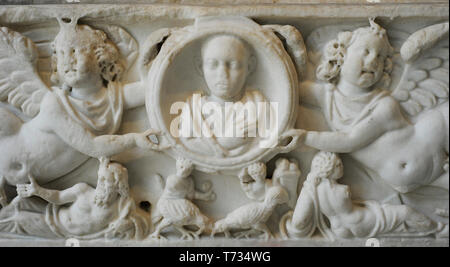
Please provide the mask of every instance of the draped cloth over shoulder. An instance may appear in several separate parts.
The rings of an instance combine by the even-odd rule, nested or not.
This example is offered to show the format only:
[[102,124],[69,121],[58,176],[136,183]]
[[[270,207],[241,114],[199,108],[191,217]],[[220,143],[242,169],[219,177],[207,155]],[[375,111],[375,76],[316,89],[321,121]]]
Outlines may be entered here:
[[[313,204],[313,214],[311,214],[311,219],[309,220],[309,224],[304,225],[302,228],[295,227],[289,222],[282,226],[287,228],[283,231],[291,237],[306,238],[312,237],[316,231],[318,229],[322,235],[326,238],[330,240],[334,240],[335,239],[334,235],[327,224],[321,210],[317,192],[317,186],[312,181],[306,180],[303,184],[301,194],[305,194],[312,200]],[[292,217],[293,212],[289,212],[286,216]]]
[[[266,106],[266,112],[258,112],[258,105],[265,104],[270,104],[261,92],[247,88],[245,94],[240,100],[225,106],[224,112],[218,114],[217,110],[207,111],[207,104],[220,104],[213,102],[209,102],[206,96],[199,93],[191,96],[186,100],[186,104],[181,115],[181,140],[184,145],[193,151],[211,156],[215,155],[220,157],[235,156],[241,155],[250,149],[254,143],[255,137],[263,137],[262,140],[272,140],[271,137],[277,133],[270,132],[270,136],[265,136],[259,131],[263,125],[266,128],[275,129],[276,120],[269,118],[271,112],[270,107]],[[255,113],[249,112],[254,110]]]
[[110,82],[106,91],[100,98],[93,102],[77,99],[69,95],[67,91],[58,89],[54,90],[61,104],[73,120],[92,132],[95,136],[114,134],[119,129],[121,122],[123,111],[123,100],[122,87],[120,83]]
[[354,96],[347,96],[343,94],[334,86],[330,86],[327,91],[323,105],[325,117],[330,127],[335,131],[347,130],[355,125],[370,115],[373,110],[384,97],[389,97],[389,92],[385,90],[379,89],[372,90],[371,92],[362,95]]

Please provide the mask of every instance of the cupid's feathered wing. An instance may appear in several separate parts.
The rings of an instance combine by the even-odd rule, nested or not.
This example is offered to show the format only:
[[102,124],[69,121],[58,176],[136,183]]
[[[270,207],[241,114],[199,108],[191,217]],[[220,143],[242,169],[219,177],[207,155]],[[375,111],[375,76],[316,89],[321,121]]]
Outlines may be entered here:
[[400,49],[395,67],[402,67],[402,73],[397,84],[393,84],[392,96],[396,98],[404,110],[410,117],[414,117],[426,109],[430,109],[448,100],[449,92],[449,42],[448,38],[449,22],[430,26],[417,31],[409,36],[403,44]]
[[43,82],[37,71],[37,66],[38,54],[36,46],[31,40],[17,32],[11,30],[5,27],[0,27],[0,101],[6,101],[10,104],[22,110],[22,112],[28,116],[32,117],[36,116],[39,112],[41,100],[49,89]]

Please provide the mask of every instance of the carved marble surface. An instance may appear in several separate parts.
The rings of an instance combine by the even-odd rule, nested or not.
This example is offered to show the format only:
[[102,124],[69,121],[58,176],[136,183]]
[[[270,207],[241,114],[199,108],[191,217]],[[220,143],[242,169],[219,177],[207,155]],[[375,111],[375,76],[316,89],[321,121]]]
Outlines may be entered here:
[[372,237],[394,246],[400,237],[411,245],[423,244],[448,245],[449,118],[448,111],[449,82],[448,77],[448,3],[436,2],[424,11],[422,4],[411,1],[392,7],[392,3],[332,5],[315,1],[292,4],[288,0],[272,6],[250,1],[253,5],[207,6],[204,0],[185,6],[162,1],[153,5],[71,5],[70,11],[63,5],[45,6],[0,6],[0,245],[7,245],[28,238],[49,244],[75,238],[89,245],[108,245],[109,240],[119,240],[125,244],[170,246],[180,244],[219,246],[239,238],[239,244],[265,246],[268,238],[287,246],[359,244]]

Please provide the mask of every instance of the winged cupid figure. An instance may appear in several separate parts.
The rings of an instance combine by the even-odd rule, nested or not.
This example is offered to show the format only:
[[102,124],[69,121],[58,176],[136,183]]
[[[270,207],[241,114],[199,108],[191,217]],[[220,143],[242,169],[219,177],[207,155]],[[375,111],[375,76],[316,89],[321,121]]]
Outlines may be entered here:
[[371,19],[370,26],[341,32],[324,46],[320,62],[315,73],[318,81],[307,81],[302,83],[300,92],[301,101],[320,107],[328,125],[332,131],[310,131],[298,130],[305,145],[324,151],[340,153],[349,153],[351,157],[376,174],[398,192],[403,193],[411,192],[422,186],[435,184],[448,190],[449,116],[448,94],[449,77],[448,22],[427,27],[408,36],[399,49],[394,49],[391,45],[385,30]]
[[133,58],[133,48],[137,47],[135,40],[122,29],[108,27],[111,38],[103,31],[94,29],[86,25],[78,25],[76,19],[59,19],[60,31],[53,41],[52,72],[51,80],[58,86],[48,88],[41,79],[36,69],[38,56],[37,48],[32,41],[20,34],[4,27],[0,28],[0,100],[5,103],[0,107],[0,198],[2,207],[7,204],[4,188],[5,183],[12,185],[27,183],[29,175],[35,177],[38,182],[43,184],[56,179],[72,171],[91,157],[111,156],[134,147],[157,150],[164,149],[159,145],[149,140],[148,136],[159,133],[151,129],[142,133],[131,133],[123,135],[115,135],[121,123],[123,110],[144,104],[144,94],[139,82],[123,86],[120,82],[121,74],[125,71],[128,59]]

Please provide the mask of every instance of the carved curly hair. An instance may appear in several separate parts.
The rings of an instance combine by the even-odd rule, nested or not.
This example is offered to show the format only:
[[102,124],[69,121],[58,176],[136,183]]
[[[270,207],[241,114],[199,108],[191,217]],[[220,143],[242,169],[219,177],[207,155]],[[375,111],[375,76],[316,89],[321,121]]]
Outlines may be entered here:
[[316,77],[320,80],[336,84],[339,80],[339,75],[346,56],[347,50],[357,39],[369,34],[375,35],[384,41],[384,46],[386,53],[386,57],[384,63],[384,71],[383,75],[378,82],[378,86],[385,88],[388,87],[391,81],[390,75],[393,65],[392,58],[394,51],[393,47],[390,44],[385,30],[375,23],[373,19],[369,19],[370,27],[365,27],[359,28],[352,32],[347,31],[339,33],[336,39],[331,40],[324,46],[323,57],[321,62],[316,70]]
[[[106,173],[111,174],[114,179],[114,185],[115,189],[119,195],[123,198],[129,198],[128,170],[120,164],[111,162],[109,158],[101,157],[103,158],[99,158],[100,163],[98,173],[99,178]],[[107,193],[112,193],[111,191]]]
[[311,164],[311,168],[310,172],[307,177],[307,180],[312,181],[316,183],[320,181],[320,179],[324,179],[330,176],[333,172],[336,166],[341,160],[336,153],[321,151],[314,156]]
[[124,65],[121,61],[121,55],[118,49],[112,41],[108,39],[106,33],[100,30],[96,30],[86,25],[74,25],[75,29],[72,29],[69,33],[62,28],[60,32],[56,37],[52,45],[53,52],[51,60],[52,66],[52,72],[51,79],[53,83],[60,84],[57,67],[57,60],[58,60],[56,52],[57,47],[70,45],[74,47],[76,46],[93,51],[99,68],[101,72],[101,77],[105,86],[107,86],[109,82],[114,82],[119,80],[125,69]]
[[127,169],[123,166],[121,164],[115,163],[110,163],[108,167],[108,168],[114,175],[115,183],[117,187],[117,191],[122,198],[127,198],[129,195],[128,173]]
[[252,176],[253,177],[257,177],[263,180],[266,178],[267,173],[267,169],[266,164],[265,164],[261,162],[257,162],[252,164],[247,168],[248,174]]

